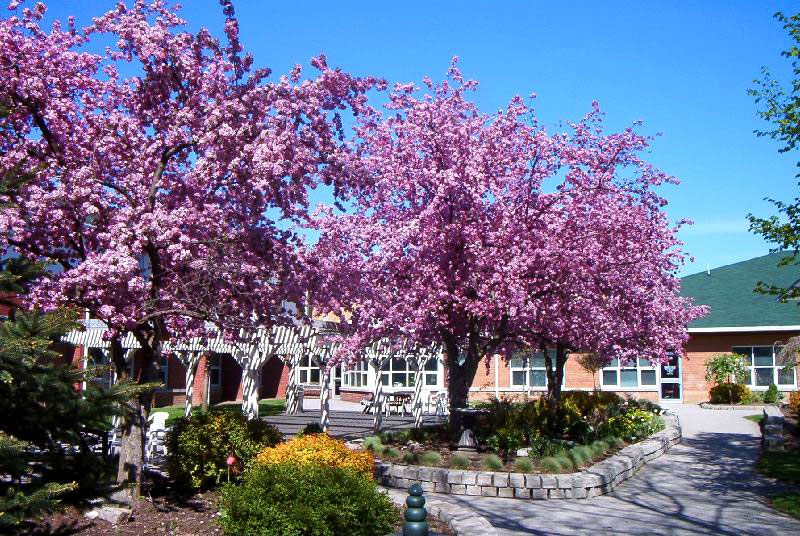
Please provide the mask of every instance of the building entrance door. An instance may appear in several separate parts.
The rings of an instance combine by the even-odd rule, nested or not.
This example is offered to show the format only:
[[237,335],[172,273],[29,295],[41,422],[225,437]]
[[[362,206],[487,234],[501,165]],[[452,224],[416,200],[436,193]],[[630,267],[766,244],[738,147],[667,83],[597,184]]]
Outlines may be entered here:
[[682,370],[681,355],[673,353],[669,361],[660,366],[660,400],[663,402],[682,402]]

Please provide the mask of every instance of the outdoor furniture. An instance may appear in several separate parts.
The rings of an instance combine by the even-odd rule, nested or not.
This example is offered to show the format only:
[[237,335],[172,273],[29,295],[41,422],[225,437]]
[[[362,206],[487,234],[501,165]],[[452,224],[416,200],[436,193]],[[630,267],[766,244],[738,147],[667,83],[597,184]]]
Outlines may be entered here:
[[370,392],[361,399],[360,404],[363,406],[361,414],[368,414],[372,408],[374,404],[374,393]]
[[393,410],[398,414],[404,415],[408,414],[408,407],[414,394],[406,392],[394,392],[392,393],[388,393],[388,405],[389,413],[391,414]]
[[361,399],[360,404],[363,406],[362,413],[367,415],[377,408],[377,411],[382,412],[387,412],[387,398],[386,393],[381,393],[380,397],[376,401],[374,393],[370,392]]
[[167,451],[165,442],[166,434],[166,421],[170,415],[166,412],[153,412],[148,420],[145,449],[145,456],[148,461],[152,460],[154,456],[160,453],[166,455]]
[[425,413],[430,414],[435,413],[439,392],[434,390],[430,390],[432,391],[428,391],[427,398],[425,404]]
[[437,395],[435,403],[435,416],[441,416],[446,417],[449,413],[449,401],[447,392],[442,392]]

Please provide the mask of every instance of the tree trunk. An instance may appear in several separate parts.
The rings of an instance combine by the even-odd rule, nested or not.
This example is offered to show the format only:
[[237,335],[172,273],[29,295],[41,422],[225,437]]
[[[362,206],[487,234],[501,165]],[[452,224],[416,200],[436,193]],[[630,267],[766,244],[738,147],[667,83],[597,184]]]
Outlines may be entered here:
[[[117,482],[131,486],[130,490],[131,504],[135,503],[142,494],[142,486],[146,425],[153,400],[153,390],[149,390],[131,401],[131,412],[121,420],[122,426],[120,453],[117,476]],[[160,362],[160,354],[159,341],[152,338],[148,340],[143,333],[133,332],[141,346],[142,362],[136,378],[138,385],[153,381],[152,366],[153,362]],[[120,339],[118,338],[111,342],[112,356],[117,373],[118,379],[129,378],[129,373]]]
[[472,385],[481,357],[476,340],[469,344],[463,364],[459,364],[460,352],[451,334],[445,334],[445,349],[448,368],[448,394],[450,410],[450,425],[452,430],[461,431],[463,415],[457,410],[468,406],[469,389]]
[[546,347],[543,345],[542,350],[544,354],[548,384],[548,396],[551,400],[560,401],[561,399],[562,382],[564,373],[564,368],[567,357],[567,348],[562,344],[556,344],[556,355],[555,366]]

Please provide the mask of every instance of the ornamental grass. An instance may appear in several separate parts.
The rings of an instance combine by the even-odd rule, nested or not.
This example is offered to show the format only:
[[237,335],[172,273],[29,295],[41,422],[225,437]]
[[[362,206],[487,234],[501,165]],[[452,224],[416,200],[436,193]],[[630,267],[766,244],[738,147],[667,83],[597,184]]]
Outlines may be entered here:
[[310,465],[320,467],[343,468],[351,468],[371,478],[374,468],[374,458],[371,452],[351,450],[347,447],[344,442],[334,439],[324,433],[299,436],[289,441],[261,451],[256,458],[256,463],[269,465],[274,464],[287,464]]

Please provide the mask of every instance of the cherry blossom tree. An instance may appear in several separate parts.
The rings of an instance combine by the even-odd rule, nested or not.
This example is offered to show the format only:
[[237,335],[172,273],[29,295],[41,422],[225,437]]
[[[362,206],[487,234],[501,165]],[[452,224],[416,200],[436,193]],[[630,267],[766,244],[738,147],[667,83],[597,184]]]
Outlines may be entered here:
[[[40,24],[47,7],[10,4],[11,15],[0,22],[0,103],[7,112],[0,120],[0,173],[23,172],[31,179],[0,198],[0,233],[4,252],[13,249],[50,263],[51,268],[30,293],[30,305],[46,310],[61,306],[83,307],[107,324],[114,362],[120,379],[128,375],[121,339],[131,333],[140,344],[143,364],[136,372],[139,382],[153,378],[164,339],[177,334],[185,338],[205,336],[209,320],[232,339],[258,325],[268,329],[285,318],[284,299],[302,303],[296,235],[288,224],[306,218],[308,189],[322,182],[340,188],[339,168],[328,156],[341,151],[341,112],[363,113],[366,101],[364,93],[376,80],[355,78],[327,66],[324,55],[311,60],[319,76],[302,81],[300,66],[276,81],[268,81],[268,69],[253,69],[253,58],[243,53],[231,1],[221,0],[227,40],[220,42],[205,28],[194,34],[183,31],[184,21],[160,0],[138,0],[129,8],[122,2],[81,30],[75,27],[73,19],[44,28]],[[125,423],[118,479],[140,482],[144,423],[153,394],[136,401],[138,417]],[[110,44],[103,53],[90,52],[97,41]]]
[[666,202],[653,191],[659,184],[676,182],[639,157],[650,141],[632,128],[604,135],[598,106],[565,133],[549,134],[537,122],[530,107],[518,96],[503,110],[489,117],[465,98],[478,84],[463,78],[454,61],[447,80],[436,86],[426,77],[424,95],[412,84],[394,86],[384,113],[374,110],[359,119],[352,151],[340,163],[350,182],[343,193],[353,209],[345,212],[321,206],[313,223],[322,233],[312,255],[315,306],[344,318],[346,336],[338,359],[356,360],[372,340],[402,337],[417,345],[440,344],[445,350],[451,408],[464,407],[479,363],[486,357],[524,347],[556,349],[555,363],[550,357],[551,396],[558,399],[564,362],[569,350],[591,350],[607,358],[666,360],[670,349],[680,349],[687,339],[685,324],[704,311],[678,295],[677,270],[685,257],[662,209]]

